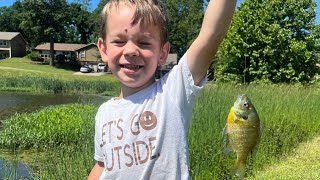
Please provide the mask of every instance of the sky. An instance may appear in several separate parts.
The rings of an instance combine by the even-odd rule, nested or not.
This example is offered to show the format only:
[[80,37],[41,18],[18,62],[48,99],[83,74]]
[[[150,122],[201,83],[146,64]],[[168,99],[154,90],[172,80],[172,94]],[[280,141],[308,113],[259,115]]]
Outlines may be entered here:
[[[3,6],[10,6],[17,0],[0,0],[0,7]],[[91,0],[90,2],[91,4],[90,11],[93,11],[97,6],[100,0]],[[318,5],[316,9],[317,12],[320,12],[320,0],[316,0]],[[320,24],[320,13],[317,14],[316,22],[319,24]],[[239,5],[243,0],[238,0],[237,4]],[[73,2],[75,0],[66,0],[69,2]]]

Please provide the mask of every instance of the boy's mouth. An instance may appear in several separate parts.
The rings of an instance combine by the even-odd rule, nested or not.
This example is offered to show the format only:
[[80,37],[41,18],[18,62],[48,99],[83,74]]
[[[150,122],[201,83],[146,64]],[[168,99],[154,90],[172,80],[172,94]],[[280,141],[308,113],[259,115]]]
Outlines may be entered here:
[[131,69],[132,70],[141,68],[144,66],[134,65],[120,65],[121,68]]

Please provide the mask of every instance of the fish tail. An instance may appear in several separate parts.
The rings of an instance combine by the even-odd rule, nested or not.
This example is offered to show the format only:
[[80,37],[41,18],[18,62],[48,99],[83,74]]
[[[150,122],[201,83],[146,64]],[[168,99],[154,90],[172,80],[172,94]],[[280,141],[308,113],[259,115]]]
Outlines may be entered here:
[[235,175],[239,177],[240,180],[244,179],[245,173],[245,163],[243,162],[237,162],[235,166],[233,168],[231,172],[231,175]]

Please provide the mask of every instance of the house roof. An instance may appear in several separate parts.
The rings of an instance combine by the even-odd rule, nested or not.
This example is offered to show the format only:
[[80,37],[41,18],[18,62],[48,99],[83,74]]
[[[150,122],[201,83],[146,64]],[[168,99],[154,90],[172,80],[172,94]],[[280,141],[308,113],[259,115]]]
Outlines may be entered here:
[[3,40],[11,40],[16,36],[20,34],[19,32],[0,32],[0,39]]
[[96,47],[98,46],[94,43],[89,43],[91,44],[88,44],[84,46],[74,50],[77,51],[78,51],[82,49],[90,46],[95,46]]
[[26,43],[27,43],[25,39],[23,37],[19,32],[0,32],[0,40],[11,40],[15,37],[19,35],[21,36],[21,37],[25,42]]
[[[80,48],[87,46],[87,44],[79,44],[63,43],[54,43],[54,50],[57,51],[75,51]],[[45,43],[41,44],[35,47],[36,50],[50,50],[50,43]]]

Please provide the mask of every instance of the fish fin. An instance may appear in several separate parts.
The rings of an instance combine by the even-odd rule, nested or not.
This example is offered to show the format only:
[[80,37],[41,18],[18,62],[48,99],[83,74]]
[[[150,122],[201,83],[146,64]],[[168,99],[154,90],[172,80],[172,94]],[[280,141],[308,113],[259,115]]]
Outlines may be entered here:
[[232,151],[231,147],[229,145],[229,139],[227,133],[228,135],[227,128],[227,123],[223,129],[223,134],[222,132],[223,138],[223,144],[224,150],[223,150],[225,155],[230,155],[230,154]]
[[245,173],[245,163],[237,163],[233,168],[231,172],[231,175],[235,175],[239,177],[238,178],[241,180],[244,179]]

